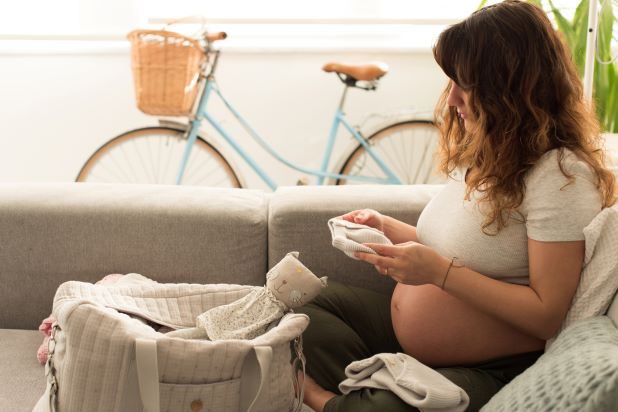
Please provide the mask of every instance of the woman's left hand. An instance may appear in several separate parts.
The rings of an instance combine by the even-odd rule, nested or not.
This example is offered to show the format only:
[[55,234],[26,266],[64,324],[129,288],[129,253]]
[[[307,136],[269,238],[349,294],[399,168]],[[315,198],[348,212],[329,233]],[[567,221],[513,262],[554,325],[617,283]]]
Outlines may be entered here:
[[431,248],[416,242],[412,241],[395,245],[388,245],[369,243],[363,244],[374,250],[378,255],[368,253],[358,252],[354,255],[359,259],[374,265],[377,271],[382,274],[389,276],[399,283],[414,285],[432,284],[439,285],[448,267],[450,261],[446,258],[440,255]]

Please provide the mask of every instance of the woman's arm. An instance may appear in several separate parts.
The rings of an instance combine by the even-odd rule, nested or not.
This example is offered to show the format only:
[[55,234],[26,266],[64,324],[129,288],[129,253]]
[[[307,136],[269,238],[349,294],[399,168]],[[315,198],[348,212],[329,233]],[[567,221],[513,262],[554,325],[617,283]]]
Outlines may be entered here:
[[515,327],[528,335],[545,340],[554,336],[561,326],[579,282],[584,256],[584,241],[556,242],[542,242],[529,239],[528,244],[530,286],[512,284],[494,279],[464,267],[449,267],[452,258],[440,256],[431,248],[412,242],[406,244],[393,246],[366,244],[383,256],[360,253],[359,258],[375,265],[383,275],[388,267],[388,275],[398,282],[415,285],[430,283],[442,288],[443,283],[445,291],[484,312]]
[[397,244],[411,241],[418,242],[416,231],[416,227],[403,222],[393,218],[389,216],[384,216],[384,229],[383,231],[386,237],[387,237],[395,244]]

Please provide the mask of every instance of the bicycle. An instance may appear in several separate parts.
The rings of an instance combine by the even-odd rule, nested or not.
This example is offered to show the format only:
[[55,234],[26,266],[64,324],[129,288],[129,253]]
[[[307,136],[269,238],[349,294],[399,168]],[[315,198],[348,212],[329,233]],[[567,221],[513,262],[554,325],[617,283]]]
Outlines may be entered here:
[[[228,145],[273,191],[278,185],[207,109],[208,101],[214,93],[244,129],[271,155],[292,169],[317,177],[317,184],[332,183],[338,184],[361,183],[405,184],[430,182],[432,168],[432,156],[437,144],[437,128],[430,119],[410,119],[391,123],[365,137],[360,128],[351,126],[343,110],[348,90],[352,87],[368,91],[376,90],[379,79],[389,71],[385,64],[351,65],[330,62],[323,67],[323,71],[335,73],[344,84],[343,94],[335,113],[319,170],[305,168],[282,158],[249,124],[223,95],[216,82],[215,75],[221,50],[214,47],[215,43],[228,37],[225,32],[209,33],[204,31],[199,40],[165,30],[138,30],[131,33],[134,76],[137,82],[135,53],[139,51],[137,44],[141,41],[140,47],[156,49],[157,42],[166,45],[174,43],[183,45],[182,59],[188,60],[187,47],[199,58],[195,75],[184,82],[184,96],[160,99],[157,104],[167,104],[167,100],[174,100],[176,106],[162,109],[146,103],[146,98],[139,99],[146,89],[136,84],[139,108],[145,113],[159,115],[179,115],[188,117],[189,123],[185,124],[161,120],[160,125],[131,130],[111,139],[94,152],[82,167],[77,177],[77,182],[96,181],[107,182],[180,184],[231,187],[242,187],[241,178],[231,163],[221,152],[218,140],[200,133],[200,124],[205,120],[213,127]],[[347,130],[356,143],[356,147],[342,157],[333,171],[328,171],[335,141],[341,126]],[[163,80],[159,79],[155,85],[172,82],[168,72]],[[179,101],[183,108],[177,108]]]

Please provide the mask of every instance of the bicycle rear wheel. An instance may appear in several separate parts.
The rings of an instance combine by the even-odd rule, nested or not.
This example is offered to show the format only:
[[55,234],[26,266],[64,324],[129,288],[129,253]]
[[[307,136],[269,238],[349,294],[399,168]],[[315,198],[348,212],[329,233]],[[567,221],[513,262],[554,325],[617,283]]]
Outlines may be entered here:
[[[77,176],[76,181],[85,182],[176,184],[177,174],[187,142],[187,137],[184,130],[167,127],[148,127],[130,131],[113,138],[98,149],[85,163]],[[181,184],[186,185],[222,187],[241,187],[238,177],[226,159],[210,144],[198,135],[190,154]]]
[[[437,127],[431,121],[419,120],[410,120],[385,127],[368,137],[367,140],[373,150],[391,169],[404,184],[442,183],[443,179],[436,175],[434,171],[434,156],[437,149],[439,134]],[[359,144],[350,154],[340,169],[339,174],[352,176],[357,175],[382,178],[386,178],[385,174],[369,154],[363,145]],[[341,178],[336,181],[336,185],[349,184],[360,184],[358,180]]]

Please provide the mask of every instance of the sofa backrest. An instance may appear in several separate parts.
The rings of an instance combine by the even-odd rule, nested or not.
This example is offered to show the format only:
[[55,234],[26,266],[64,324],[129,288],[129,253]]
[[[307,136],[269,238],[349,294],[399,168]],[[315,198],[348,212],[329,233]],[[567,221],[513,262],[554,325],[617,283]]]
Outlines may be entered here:
[[46,184],[0,184],[0,328],[35,329],[50,312],[55,291],[62,282],[72,280],[95,282],[108,274],[137,272],[161,282],[264,284],[264,274],[267,268],[267,208],[269,195],[259,191],[232,189],[193,188],[151,185],[120,185],[64,183]]
[[269,206],[269,252],[268,266],[272,267],[289,251],[299,251],[301,261],[318,276],[329,276],[330,279],[387,293],[394,287],[394,283],[390,278],[379,275],[372,265],[352,259],[331,245],[332,237],[326,221],[332,218],[356,209],[371,208],[408,223],[415,225],[422,210],[429,201],[440,189],[439,185],[390,186],[366,185],[352,185],[350,186],[283,187],[277,190],[271,199]]

